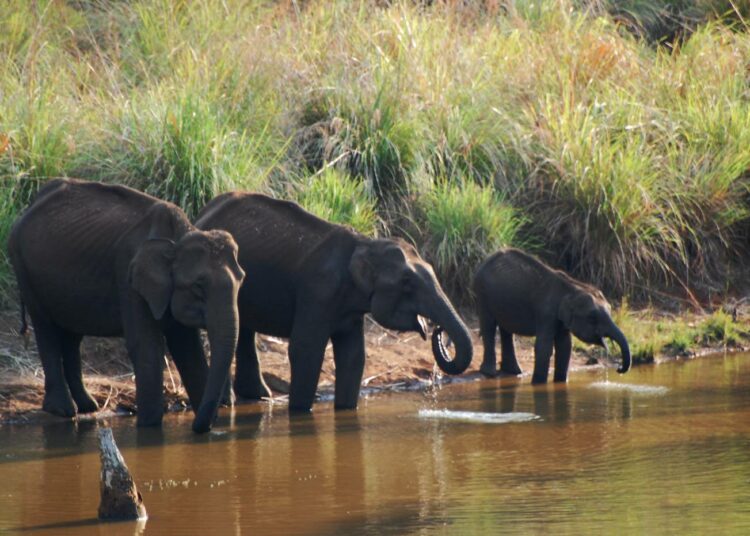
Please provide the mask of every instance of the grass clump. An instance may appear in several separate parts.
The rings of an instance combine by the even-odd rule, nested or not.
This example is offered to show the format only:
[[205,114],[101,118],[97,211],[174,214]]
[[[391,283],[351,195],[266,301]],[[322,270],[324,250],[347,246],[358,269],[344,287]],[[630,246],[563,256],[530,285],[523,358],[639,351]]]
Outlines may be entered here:
[[519,231],[524,221],[516,209],[510,205],[490,186],[482,186],[470,181],[449,181],[444,179],[439,181],[417,199],[417,218],[420,229],[423,256],[431,261],[441,279],[453,285],[453,292],[468,301],[465,294],[470,287],[473,274],[467,267],[477,267],[482,260],[502,247],[520,244]]
[[731,315],[724,311],[718,310],[702,322],[698,328],[698,337],[701,343],[708,345],[713,344],[720,344],[725,347],[740,346],[743,340],[747,339],[747,333],[743,331],[737,322]]
[[293,197],[303,208],[320,217],[332,222],[348,226],[360,233],[371,237],[376,236],[378,227],[378,219],[376,207],[376,202],[367,192],[364,184],[351,178],[342,172],[332,168],[328,168],[318,175],[314,175],[300,183],[294,191]]

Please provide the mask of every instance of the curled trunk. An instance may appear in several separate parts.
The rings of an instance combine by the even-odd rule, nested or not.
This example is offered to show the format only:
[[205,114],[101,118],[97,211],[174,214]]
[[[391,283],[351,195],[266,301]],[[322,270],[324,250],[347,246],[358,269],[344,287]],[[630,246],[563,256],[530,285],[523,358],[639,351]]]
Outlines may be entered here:
[[[440,296],[433,310],[425,314],[437,324],[432,336],[432,348],[435,361],[443,372],[453,375],[461,374],[467,369],[471,362],[473,355],[473,347],[469,331],[466,326],[445,296]],[[455,348],[455,356],[451,359],[443,341],[442,334],[443,330],[449,336]]]

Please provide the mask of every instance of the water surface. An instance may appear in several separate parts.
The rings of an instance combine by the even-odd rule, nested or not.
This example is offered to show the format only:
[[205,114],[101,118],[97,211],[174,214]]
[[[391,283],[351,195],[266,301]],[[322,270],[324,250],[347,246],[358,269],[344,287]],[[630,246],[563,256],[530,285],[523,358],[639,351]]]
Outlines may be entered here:
[[0,427],[0,533],[85,534],[386,534],[598,533],[603,534],[750,534],[750,355],[732,355],[632,369],[626,376],[604,371],[574,373],[567,385],[530,386],[527,378],[491,380],[446,386],[436,392],[380,395],[363,400],[357,412],[334,412],[331,403],[317,403],[313,416],[288,418],[285,406],[250,405],[223,411],[214,433],[197,437],[190,432],[190,414],[168,416],[162,430],[137,430],[134,419],[113,419],[114,435],[143,495],[150,519],[145,523],[98,524],[95,519],[99,498],[96,422]]

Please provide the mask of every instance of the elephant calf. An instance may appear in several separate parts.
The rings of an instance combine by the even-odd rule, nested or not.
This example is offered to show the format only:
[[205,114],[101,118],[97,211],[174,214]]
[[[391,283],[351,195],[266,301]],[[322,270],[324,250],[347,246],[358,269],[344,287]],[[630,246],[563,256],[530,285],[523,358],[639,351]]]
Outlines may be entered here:
[[[125,337],[128,353],[134,365],[139,426],[161,424],[163,412],[164,339],[178,369],[196,415],[193,427],[198,432],[210,428],[226,383],[238,336],[237,296],[245,274],[238,264],[236,243],[226,231],[197,231],[178,207],[126,187],[74,180],[54,180],[41,189],[32,203],[13,225],[8,245],[22,300],[32,321],[45,376],[44,410],[65,417],[98,410],[97,404],[82,383],[79,345],[84,335]],[[212,354],[211,366],[208,370],[197,327],[207,329]]]
[[586,343],[604,345],[604,337],[610,338],[620,346],[623,362],[617,372],[626,373],[632,364],[627,340],[610,316],[610,306],[598,289],[574,279],[563,272],[550,268],[534,257],[516,249],[504,249],[490,256],[480,265],[474,278],[474,292],[477,297],[481,336],[484,344],[484,358],[480,369],[486,376],[496,375],[495,334],[499,326],[502,355],[500,371],[510,374],[520,374],[521,370],[514,352],[513,335],[535,336],[535,364],[532,383],[546,383],[553,346],[555,353],[554,381],[566,382],[571,350],[571,332]]

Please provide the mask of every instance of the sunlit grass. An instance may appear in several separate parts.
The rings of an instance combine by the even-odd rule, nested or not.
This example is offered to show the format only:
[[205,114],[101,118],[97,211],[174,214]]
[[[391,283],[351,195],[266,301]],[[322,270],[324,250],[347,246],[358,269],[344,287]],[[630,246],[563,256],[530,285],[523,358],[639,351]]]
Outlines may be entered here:
[[320,217],[329,221],[347,226],[367,236],[376,236],[378,228],[378,218],[376,208],[376,202],[367,192],[364,184],[349,177],[345,174],[334,169],[329,168],[319,175],[310,178],[295,186],[293,194],[295,199],[303,208]]
[[523,219],[516,210],[497,194],[491,186],[482,186],[467,180],[441,180],[417,198],[417,217],[423,254],[431,261],[437,272],[461,301],[470,302],[468,294],[474,273],[470,268],[478,266],[485,258],[502,247],[520,245],[519,232]]
[[665,314],[649,309],[633,312],[624,301],[613,313],[613,318],[628,339],[635,364],[653,362],[658,356],[690,356],[699,347],[719,347],[728,348],[739,347],[748,342],[748,320],[742,318],[736,319],[721,309],[707,315],[684,315],[680,317]]
[[[0,174],[5,198],[0,206],[0,238],[44,177],[63,175],[125,183],[180,204],[192,216],[215,194],[232,188],[290,194],[326,216],[364,231],[408,233],[454,293],[462,295],[481,257],[508,243],[533,243],[545,260],[599,286],[612,296],[646,296],[652,287],[667,284],[699,291],[725,281],[747,253],[750,110],[746,67],[750,62],[750,38],[733,6],[721,1],[679,2],[667,14],[664,3],[552,0],[421,5],[417,2],[331,1],[261,3],[244,0],[147,0],[98,3],[12,0],[0,12]],[[324,124],[311,158],[298,158],[294,141],[305,128]],[[656,46],[668,17],[691,24],[674,47]],[[368,207],[362,221],[355,207]]]

